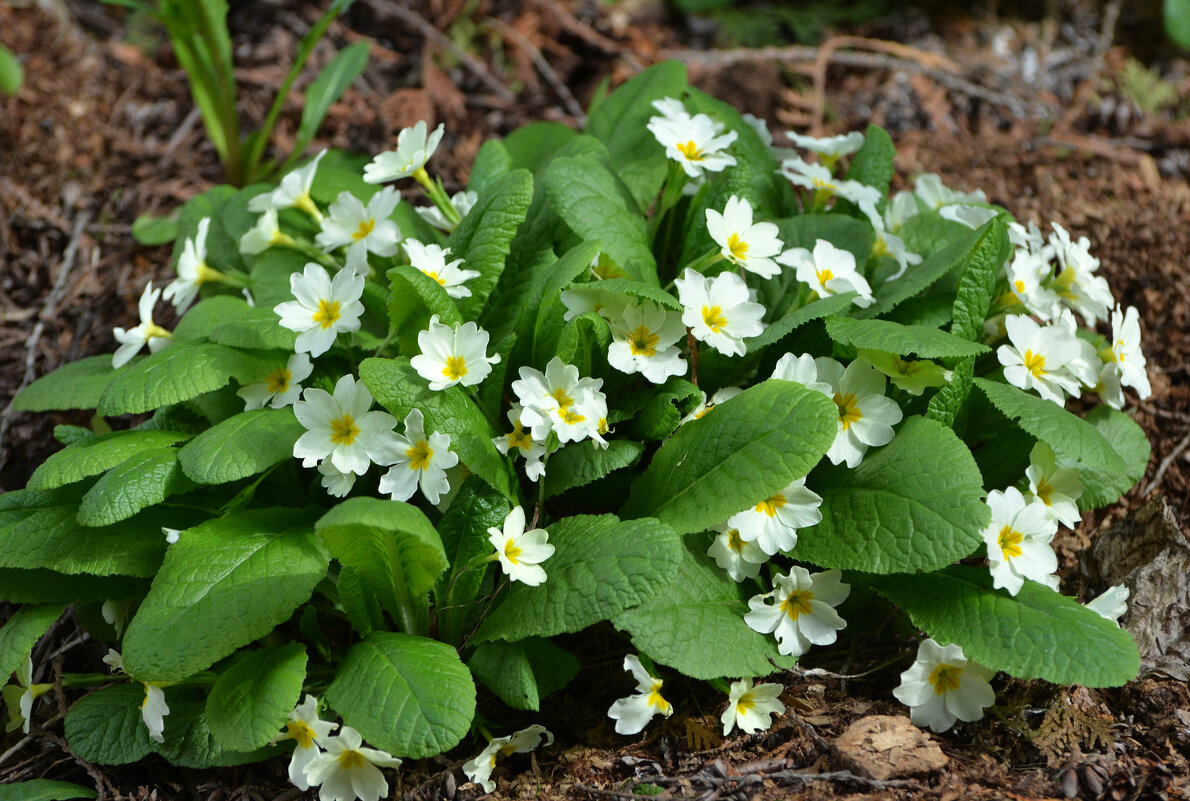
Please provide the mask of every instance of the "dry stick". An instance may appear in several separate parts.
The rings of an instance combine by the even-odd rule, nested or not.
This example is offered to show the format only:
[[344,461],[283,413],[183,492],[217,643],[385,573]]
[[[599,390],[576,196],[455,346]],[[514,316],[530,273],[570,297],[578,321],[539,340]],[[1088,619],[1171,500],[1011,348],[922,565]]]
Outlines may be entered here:
[[1160,483],[1167,469],[1190,444],[1190,432],[1187,433],[1167,456],[1162,459],[1153,477],[1148,483],[1141,493],[1142,497],[1148,494],[1151,489]]
[[37,346],[43,333],[46,321],[52,318],[60,301],[66,290],[66,280],[74,266],[83,232],[90,219],[90,212],[84,210],[76,216],[71,235],[52,289],[47,297],[37,321],[25,343],[26,353],[24,374],[21,382],[14,393],[13,398],[0,414],[0,466],[6,461],[7,455],[3,449],[3,441],[10,424],[15,396],[33,381]]
[[580,20],[563,4],[555,0],[536,0],[536,4],[550,12],[564,29],[572,33],[605,53],[619,56],[634,72],[643,72],[645,68],[632,52],[623,46],[601,34]]
[[447,50],[488,87],[505,101],[510,103],[516,100],[515,95],[503,84],[494,77],[484,63],[460,47],[415,11],[393,0],[369,0],[371,5],[390,12],[407,24],[415,28],[427,39]]
[[495,30],[525,52],[545,79],[553,88],[581,128],[586,126],[586,115],[583,109],[569,89],[559,77],[537,47],[516,29],[498,18],[493,17],[484,21],[484,26]]

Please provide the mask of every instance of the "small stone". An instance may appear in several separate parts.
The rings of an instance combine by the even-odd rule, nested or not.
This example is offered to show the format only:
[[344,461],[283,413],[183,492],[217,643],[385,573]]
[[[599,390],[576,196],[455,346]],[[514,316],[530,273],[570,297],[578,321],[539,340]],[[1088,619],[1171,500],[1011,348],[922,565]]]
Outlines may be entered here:
[[917,776],[940,770],[948,764],[948,758],[929,735],[912,724],[908,717],[879,715],[862,718],[852,723],[834,743],[836,754],[856,773],[879,780]]

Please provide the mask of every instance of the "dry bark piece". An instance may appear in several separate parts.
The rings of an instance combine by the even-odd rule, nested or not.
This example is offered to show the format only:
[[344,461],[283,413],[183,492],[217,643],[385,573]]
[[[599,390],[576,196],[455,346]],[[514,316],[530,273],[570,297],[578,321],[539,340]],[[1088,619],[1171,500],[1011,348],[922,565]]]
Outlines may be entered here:
[[882,781],[890,779],[923,775],[943,769],[948,763],[948,758],[933,739],[903,716],[890,716],[876,715],[859,719],[850,725],[835,742],[834,747],[837,755],[856,773]]

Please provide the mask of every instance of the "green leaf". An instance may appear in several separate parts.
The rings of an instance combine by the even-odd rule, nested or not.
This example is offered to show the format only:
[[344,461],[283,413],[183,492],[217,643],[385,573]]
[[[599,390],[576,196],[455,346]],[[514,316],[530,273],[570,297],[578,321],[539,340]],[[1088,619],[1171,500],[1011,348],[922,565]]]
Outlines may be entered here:
[[[956,224],[966,232],[961,238],[936,251],[930,250],[924,251],[930,253],[921,264],[909,267],[904,275],[896,281],[887,282],[875,288],[874,293],[877,302],[857,314],[866,317],[879,317],[888,313],[904,301],[919,295],[946,275],[962,265],[974,242],[976,233],[960,224]],[[923,215],[909,219],[914,220]]]
[[651,248],[645,219],[633,201],[626,200],[616,177],[603,162],[593,157],[559,157],[551,161],[542,178],[549,201],[567,226],[582,240],[599,240],[603,245],[603,252],[631,279],[653,285],[657,284],[657,266]]
[[680,427],[661,447],[634,486],[623,513],[627,517],[656,517],[682,534],[701,531],[779,491],[809,471],[829,449],[837,428],[837,409],[827,396],[795,383],[770,379],[715,407],[711,412]]
[[125,598],[142,595],[147,588],[149,582],[122,576],[110,576],[70,575],[43,569],[28,569],[0,568],[0,600],[12,603],[32,604],[100,601],[115,598]]
[[487,194],[496,181],[508,174],[516,166],[526,165],[515,165],[513,157],[503,141],[490,139],[481,146],[472,166],[469,178],[468,190],[483,195]]
[[627,431],[633,437],[641,440],[652,441],[666,439],[678,426],[682,418],[697,408],[703,397],[698,387],[683,378],[670,377],[664,384],[648,391],[645,403],[628,424]]
[[1164,26],[1167,34],[1178,46],[1186,50],[1190,50],[1190,0],[1164,0],[1163,11]]
[[[295,273],[301,273],[309,258],[297,251],[286,248],[274,247],[250,257],[251,270],[249,278],[249,289],[258,308],[271,311],[277,304],[295,299],[291,290],[291,276]],[[319,176],[325,169],[325,165],[320,165]],[[370,188],[375,189],[374,185],[366,184]],[[319,179],[316,175],[315,186]]]
[[618,439],[609,441],[607,449],[601,449],[591,442],[577,442],[562,448],[550,456],[545,480],[545,497],[553,497],[575,487],[584,486],[600,479],[612,472],[636,464],[644,450],[644,446],[636,442]]
[[993,589],[987,568],[952,566],[941,573],[872,577],[871,584],[878,592],[903,609],[915,624],[941,643],[961,645],[967,658],[1023,679],[1041,678],[1056,684],[1079,684],[1091,687],[1120,686],[1136,677],[1140,665],[1137,647],[1125,629],[1039,583],[1026,581],[1016,597]]
[[[230,295],[217,295],[199,301],[185,313],[173,331],[173,339],[175,343],[209,338],[211,332],[229,322],[234,323],[258,311],[248,305],[244,298]],[[272,326],[279,327],[277,315],[271,314]],[[237,343],[226,343],[237,346]]]
[[50,456],[31,476],[27,488],[37,490],[58,488],[104,472],[141,453],[166,447],[187,438],[187,434],[177,432],[150,430],[134,430],[109,433],[81,441]]
[[910,252],[917,253],[927,257],[963,242],[970,242],[978,235],[964,224],[941,217],[936,210],[931,209],[910,217],[897,232]]
[[145,698],[145,689],[139,682],[124,683],[101,689],[82,698],[69,710],[64,723],[66,741],[77,756],[92,763],[103,765],[120,765],[138,762],[151,752],[151,741],[146,727],[142,720],[140,707]]
[[411,265],[399,265],[386,272],[392,288],[388,306],[388,314],[392,329],[402,337],[402,348],[416,348],[417,333],[428,329],[428,321],[431,315],[438,315],[442,324],[455,327],[464,323],[455,302],[438,282]]
[[1065,410],[1062,406],[1004,383],[976,377],[973,382],[999,410],[1028,433],[1062,453],[1089,467],[1119,474],[1124,472],[1126,465],[1101,432],[1093,425]]
[[592,373],[592,353],[606,353],[611,343],[612,337],[610,326],[604,318],[592,311],[573,318],[565,324],[559,336],[555,354],[565,362],[576,365],[582,374]]
[[[1095,427],[1117,453],[1124,465],[1123,470],[1110,470],[1094,465],[1075,463],[1080,472],[1079,477],[1083,484],[1083,492],[1078,501],[1079,510],[1085,511],[1114,503],[1144,476],[1151,452],[1151,446],[1142,428],[1127,415],[1106,406],[1099,406],[1089,412],[1084,419]],[[1062,448],[1054,446],[1061,457]],[[1065,467],[1065,459],[1060,459]]]
[[101,527],[86,527],[77,521],[78,495],[67,492],[20,490],[0,495],[0,567],[53,570],[70,574],[87,573],[97,575],[152,576],[157,568],[166,544],[160,530],[160,516],[141,515],[115,526]]
[[983,327],[995,293],[997,278],[1012,249],[1006,226],[994,218],[976,231],[976,240],[964,258],[956,297],[953,309],[952,333],[969,340],[977,340],[983,338]]
[[974,358],[963,358],[957,362],[952,372],[950,381],[941,387],[937,393],[930,399],[926,416],[951,428],[961,431],[966,417],[967,403],[973,383]]
[[202,303],[220,300],[227,312],[218,318],[215,325],[206,335],[211,342],[232,347],[247,349],[294,351],[297,333],[280,325],[278,315],[269,307],[250,307],[243,299],[230,296],[218,296]]
[[842,294],[830,296],[816,300],[798,308],[792,308],[778,320],[767,326],[761,335],[747,339],[747,347],[750,354],[777,342],[807,322],[839,313],[850,308],[857,293],[847,292]]
[[22,665],[39,639],[61,615],[65,608],[63,604],[48,604],[46,605],[26,605],[16,611],[0,629],[0,682],[5,679]]
[[512,359],[521,364],[544,363],[556,352],[558,340],[565,325],[565,308],[560,299],[561,291],[581,275],[588,271],[591,261],[598,256],[601,245],[597,242],[583,242],[568,250],[561,258],[548,260],[528,270],[524,276],[525,285],[512,293],[503,293],[499,299],[503,303],[492,306],[506,315],[512,305],[517,340]]
[[969,450],[950,429],[932,420],[910,416],[889,445],[868,454],[856,469],[824,465],[815,476],[814,486],[823,498],[821,523],[800,531],[795,556],[825,567],[863,570],[875,573],[912,572],[936,569],[969,555],[982,543],[980,532],[991,514],[983,499],[982,476]]
[[66,364],[36,380],[18,394],[13,401],[13,410],[31,412],[73,409],[95,409],[107,385],[117,372],[112,366],[112,357],[108,355],[97,355]]
[[468,663],[473,674],[511,708],[539,712],[541,698],[565,687],[579,673],[580,663],[575,656],[545,639],[530,638],[513,643],[499,641],[483,643],[476,648]]
[[221,185],[191,199],[178,211],[177,234],[173,254],[175,264],[182,253],[185,241],[196,236],[199,223],[205,216],[211,218],[206,241],[207,263],[221,270],[228,269],[243,270],[245,266],[244,258],[239,249],[239,241],[242,235],[254,225],[257,215],[248,211],[247,206],[252,197],[269,188],[263,185],[258,185],[237,191],[233,186]]
[[293,445],[306,430],[294,415],[291,407],[280,409],[258,409],[239,413],[206,430],[182,447],[177,458],[186,476],[200,484],[221,484],[248,477],[293,457]]
[[45,779],[34,779],[26,781],[7,784],[0,786],[0,801],[67,801],[71,799],[93,799],[97,797],[96,790],[69,782]]
[[271,631],[309,598],[315,585],[325,577],[329,558],[314,532],[309,509],[254,509],[207,521],[191,529],[169,549],[150,590],[125,633],[123,655],[127,671],[143,681],[174,681],[186,678]]
[[465,568],[474,558],[491,553],[491,546],[488,540],[488,529],[494,527],[499,529],[510,510],[508,499],[477,477],[469,477],[441,518],[437,528],[452,568],[449,579],[444,578],[445,586],[436,599],[438,613],[439,639],[456,645],[462,642],[469,618],[478,617],[478,610],[472,606],[486,575],[484,570]]
[[137,217],[131,227],[132,236],[139,244],[147,246],[158,246],[172,243],[177,238],[178,220],[176,215],[160,216],[142,214]]
[[204,341],[188,341],[176,343],[120,370],[107,385],[98,405],[98,412],[105,416],[145,412],[195,398],[205,393],[225,387],[232,378],[243,385],[261,379],[275,370],[285,366],[286,355],[278,353],[263,353],[243,351]]
[[351,44],[339,51],[331,61],[326,64],[306,90],[301,119],[292,149],[298,153],[302,152],[315,135],[331,105],[338,100],[355,79],[362,73],[367,63],[369,51],[368,43],[363,41]]
[[[537,174],[549,159],[578,135],[575,130],[559,123],[542,121],[529,123],[519,127],[510,133],[502,142],[510,158],[509,169],[522,168]],[[474,181],[474,167],[472,173]]]
[[368,358],[359,365],[359,376],[375,399],[401,421],[415,407],[424,414],[426,433],[440,432],[451,436],[450,447],[467,467],[509,498],[515,498],[514,481],[508,461],[497,451],[491,439],[498,435],[493,426],[471,399],[456,386],[440,392],[432,391],[411,366],[407,358],[390,359]]
[[0,44],[0,91],[8,95],[15,95],[22,85],[24,78],[23,68],[15,54],[6,47]]
[[500,639],[514,641],[533,636],[547,637],[581,630],[649,599],[670,581],[681,558],[681,541],[670,527],[655,519],[620,520],[612,515],[574,515],[557,521],[548,527],[549,541],[557,550],[543,565],[549,578],[537,588],[514,582],[473,638],[476,643]]
[[181,476],[178,461],[178,453],[174,448],[166,447],[139,452],[106,472],[82,497],[77,516],[79,522],[88,526],[106,526],[130,518],[142,510],[163,501],[172,494],[193,486]]
[[205,706],[202,702],[172,700],[170,704],[170,713],[165,718],[164,743],[151,743],[152,750],[162,756],[170,763],[179,767],[200,769],[231,766],[260,761],[280,753],[279,749],[266,747],[252,751],[241,751],[223,748],[214,738],[205,715]]
[[902,356],[912,354],[924,359],[953,358],[980,355],[991,351],[987,346],[936,329],[913,325],[905,325],[883,320],[858,320],[853,318],[833,316],[826,320],[826,330],[834,341],[860,349],[873,349]]
[[766,676],[781,666],[789,666],[797,660],[780,656],[774,638],[756,632],[743,621],[749,607],[741,598],[740,587],[705,555],[703,537],[686,540],[686,549],[673,581],[647,602],[618,614],[611,622],[629,633],[636,649],[692,678],[707,679],[729,676]]
[[852,160],[845,178],[878,189],[881,199],[876,209],[882,213],[886,204],[889,188],[895,169],[896,148],[887,132],[880,125],[868,124],[865,134],[864,143]]
[[533,176],[525,170],[516,170],[498,180],[486,196],[481,196],[476,204],[450,236],[448,243],[454,257],[463,259],[467,269],[479,271],[480,275],[470,280],[467,285],[472,294],[458,303],[459,309],[465,319],[477,319],[499,279],[518,229],[524,221],[533,197],[534,185]]
[[683,311],[683,306],[672,294],[653,285],[634,280],[618,278],[611,278],[597,281],[573,284],[571,288],[592,289],[609,293],[625,295],[639,299],[651,301],[667,309],[674,311]]
[[857,265],[865,264],[876,239],[871,225],[866,222],[841,214],[813,213],[776,220],[785,248],[801,247],[812,251],[819,238],[826,240],[836,247],[848,251],[855,257]]
[[357,729],[370,744],[397,756],[416,758],[436,756],[457,745],[468,732],[475,709],[476,692],[470,673],[451,646],[425,638],[405,634],[375,632],[351,648],[326,692],[326,697],[333,708],[342,715],[345,724]]
[[224,748],[248,751],[265,746],[285,724],[288,714],[298,703],[306,674],[307,656],[302,643],[292,642],[285,645],[249,652],[239,659],[217,679],[206,701],[205,716],[212,735],[217,743]]

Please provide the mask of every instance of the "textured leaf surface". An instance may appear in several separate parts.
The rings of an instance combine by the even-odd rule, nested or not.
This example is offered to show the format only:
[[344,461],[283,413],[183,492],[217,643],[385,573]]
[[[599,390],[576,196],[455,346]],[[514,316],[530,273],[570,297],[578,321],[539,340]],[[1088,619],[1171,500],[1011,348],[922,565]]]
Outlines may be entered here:
[[459,309],[465,319],[477,319],[503,271],[505,262],[518,229],[525,219],[534,191],[533,176],[525,170],[515,170],[497,181],[487,196],[481,197],[450,237],[448,243],[454,258],[462,258],[467,269],[479,271],[480,275],[470,280],[467,285],[472,294],[458,302]]
[[64,609],[63,604],[49,604],[45,605],[27,605],[16,611],[0,629],[0,681],[5,680],[24,663],[34,645],[48,629],[61,615]]
[[1118,471],[1107,470],[1095,465],[1076,464],[1080,471],[1080,479],[1084,486],[1083,493],[1078,500],[1078,507],[1083,511],[1108,505],[1115,502],[1144,476],[1151,452],[1151,446],[1143,430],[1128,415],[1105,406],[1096,407],[1083,418],[1098,430],[1113,448],[1123,462],[1124,468]]
[[291,407],[279,409],[266,408],[239,413],[202,432],[180,450],[177,459],[187,477],[201,484],[221,484],[253,475],[293,456],[293,445],[306,430],[294,415]]
[[275,349],[293,351],[296,343],[297,333],[280,325],[278,315],[269,307],[251,307],[241,298],[220,296],[226,303],[228,313],[206,334],[210,341],[219,344],[239,348],[266,350]]
[[696,541],[703,546],[702,538],[689,540],[674,580],[651,599],[616,616],[612,622],[629,633],[636,649],[692,678],[707,679],[728,676],[763,676],[775,671],[774,664],[787,666],[796,661],[778,654],[775,638],[755,632],[743,621],[749,607],[741,598],[739,585],[702,553],[688,547]]
[[578,673],[581,664],[575,656],[545,639],[530,638],[513,643],[499,641],[483,643],[477,647],[468,664],[473,674],[511,708],[532,711],[540,711],[540,699],[566,686]]
[[[903,276],[896,281],[887,282],[875,288],[874,293],[877,303],[858,313],[862,317],[878,317],[886,314],[903,302],[920,294],[963,263],[963,259],[970,249],[975,233],[960,225],[966,233],[959,239],[936,250],[932,248],[917,252],[910,244],[910,251],[928,254],[922,263],[909,267]],[[919,215],[909,219],[914,220],[924,215]]]
[[981,542],[980,531],[991,515],[983,500],[982,476],[969,450],[950,429],[937,422],[913,416],[905,422],[891,443],[878,450],[870,450],[857,469],[824,465],[811,484],[823,498],[821,523],[800,531],[795,555],[825,567],[863,570],[878,573],[909,572],[936,569],[971,554]]
[[561,291],[574,280],[588,271],[592,260],[598,256],[601,245],[597,242],[583,242],[570,249],[559,259],[541,264],[528,272],[526,285],[522,292],[512,294],[518,315],[515,325],[517,344],[513,352],[517,363],[545,363],[556,350],[558,340],[565,325],[565,308],[560,299]]
[[625,517],[656,517],[681,534],[702,531],[780,490],[809,471],[828,450],[835,436],[837,409],[827,396],[794,383],[770,379],[715,407],[710,413],[679,428],[661,447],[634,486],[624,510]]
[[439,522],[437,528],[452,568],[442,595],[437,596],[439,639],[456,645],[462,642],[469,615],[473,610],[470,603],[477,597],[485,575],[485,570],[463,570],[473,558],[490,553],[492,547],[488,541],[488,529],[494,527],[500,529],[510,509],[508,500],[496,490],[475,476],[467,479]]
[[959,359],[952,371],[951,379],[930,399],[926,416],[956,430],[961,430],[966,413],[967,403],[973,383],[974,358]]
[[888,133],[878,125],[869,124],[865,132],[864,144],[852,159],[846,178],[874,188],[880,192],[881,200],[877,210],[882,212],[894,172],[896,149]]
[[546,637],[580,630],[649,599],[670,580],[681,558],[681,541],[670,527],[654,519],[618,520],[614,515],[576,515],[559,520],[548,528],[549,541],[557,550],[543,565],[549,579],[539,587],[529,587],[518,582],[510,584],[505,596],[476,634],[475,642],[503,639],[513,641],[532,636]]
[[65,720],[65,737],[72,750],[81,758],[100,765],[122,765],[139,761],[151,752],[151,740],[142,719],[140,706],[146,696],[142,684],[131,682],[104,688],[82,698],[69,711]]
[[54,489],[102,473],[143,452],[164,448],[188,437],[185,433],[151,430],[135,430],[114,432],[80,441],[50,456],[30,477],[28,487],[35,490],[45,490]]
[[72,799],[93,799],[97,797],[96,790],[69,782],[45,779],[35,779],[0,786],[0,801],[68,801]]
[[140,452],[106,472],[82,498],[77,517],[78,521],[89,526],[109,525],[131,517],[143,509],[158,503],[184,486],[194,486],[181,477],[176,449],[167,447]]
[[231,766],[260,761],[281,752],[278,748],[263,748],[252,751],[241,751],[223,748],[215,739],[207,723],[204,703],[197,701],[180,701],[170,700],[170,713],[165,719],[164,742],[160,744],[150,741],[151,748],[172,764],[180,767],[200,769],[221,766]]
[[1090,687],[1119,686],[1136,677],[1139,667],[1138,649],[1125,629],[1037,582],[1026,581],[1017,597],[991,589],[990,573],[984,568],[954,566],[939,573],[909,576],[885,576],[870,580],[875,589],[906,612],[915,625],[923,629],[939,642],[960,644],[967,658],[1024,679],[1041,678],[1057,684],[1080,684]]
[[791,309],[774,322],[766,327],[760,335],[747,339],[748,352],[753,353],[760,349],[776,342],[808,322],[842,312],[851,307],[856,292],[849,292],[819,299],[798,308]]
[[476,692],[470,673],[451,646],[425,638],[406,634],[375,632],[351,648],[326,692],[327,699],[348,725],[357,729],[368,743],[397,756],[419,758],[435,756],[453,747],[467,734],[475,709]]
[[108,355],[96,355],[63,365],[52,372],[36,380],[18,394],[13,401],[13,409],[17,411],[43,411],[73,409],[95,409],[107,385],[117,372],[112,366],[112,357]]
[[991,351],[987,346],[929,327],[914,325],[905,325],[883,320],[861,320],[845,317],[832,317],[826,320],[826,330],[834,341],[857,348],[878,350],[899,355],[915,354],[920,358],[929,359],[974,356]]
[[25,604],[34,604],[100,601],[115,598],[126,598],[142,595],[148,589],[148,581],[124,576],[108,576],[70,575],[43,569],[0,568],[0,601]]
[[128,671],[144,681],[177,681],[204,669],[241,646],[267,634],[309,598],[314,586],[325,576],[329,558],[314,533],[312,515],[305,509],[260,509],[236,513],[189,528],[179,542],[171,546],[149,592],[125,633],[123,655]]
[[573,488],[591,483],[616,470],[633,465],[644,451],[643,445],[629,440],[611,440],[606,450],[596,447],[590,442],[580,442],[569,445],[552,454],[549,460],[547,473],[544,479],[546,497],[552,497]]
[[450,326],[459,326],[463,321],[455,302],[438,282],[410,265],[399,265],[386,272],[393,290],[387,308],[392,329],[416,341],[416,332],[428,329],[428,321],[431,315],[438,315],[440,323]]
[[1011,253],[1012,248],[1006,226],[995,218],[976,231],[976,238],[964,259],[953,311],[952,333],[968,340],[979,340],[983,334],[983,326],[992,302],[1000,269]]
[[303,644],[292,642],[286,645],[249,652],[217,678],[206,703],[205,714],[212,736],[224,748],[250,750],[265,746],[284,725],[291,710],[298,704],[306,673],[307,655]]

